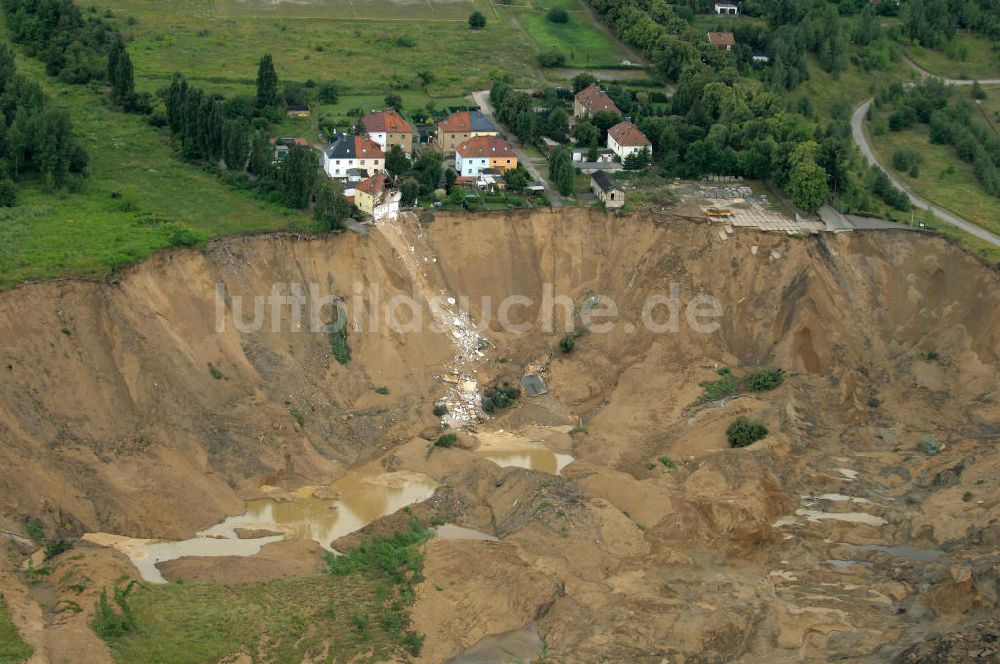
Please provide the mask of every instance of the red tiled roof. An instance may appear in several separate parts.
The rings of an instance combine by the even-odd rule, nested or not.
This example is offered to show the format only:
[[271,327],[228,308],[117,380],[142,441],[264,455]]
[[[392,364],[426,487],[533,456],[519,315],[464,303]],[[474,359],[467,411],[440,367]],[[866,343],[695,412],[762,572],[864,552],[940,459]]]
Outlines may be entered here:
[[468,111],[457,111],[439,123],[439,128],[441,131],[454,132],[469,132],[471,123]]
[[602,111],[608,111],[620,114],[619,110],[607,94],[597,84],[593,84],[577,93],[575,98],[584,108],[586,111],[592,115]]
[[619,145],[629,147],[640,146],[638,147],[651,146],[651,142],[647,138],[634,124],[628,121],[624,121],[615,125],[608,130],[608,135],[612,137]]
[[733,33],[729,32],[708,32],[708,39],[710,43],[718,47],[723,46],[731,46],[735,45],[735,39]]
[[374,111],[367,114],[364,119],[364,125],[368,132],[387,133],[413,133],[412,127],[398,112],[393,109],[387,109],[380,111]]
[[361,191],[373,195],[380,193],[385,190],[387,177],[386,175],[381,173],[372,176],[359,183],[355,186],[356,191]]
[[511,145],[504,140],[488,136],[480,136],[464,141],[456,147],[456,152],[464,157],[516,158],[516,155]]
[[360,135],[354,137],[355,141],[355,158],[384,158],[385,155],[379,144],[366,136]]

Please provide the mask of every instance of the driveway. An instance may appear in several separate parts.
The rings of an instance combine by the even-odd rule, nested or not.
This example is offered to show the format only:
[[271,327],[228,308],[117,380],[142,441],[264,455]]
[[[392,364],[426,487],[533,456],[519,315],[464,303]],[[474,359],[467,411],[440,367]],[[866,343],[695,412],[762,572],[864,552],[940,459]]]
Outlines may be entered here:
[[[512,137],[507,137],[518,157],[519,163],[523,165],[533,179],[545,184],[547,196],[553,208],[563,206],[563,200],[556,189],[543,178],[531,158],[518,141]],[[481,111],[497,128],[502,127],[494,115],[494,110],[489,101],[489,90],[472,92],[472,98],[479,107]]]
[[[877,167],[887,174],[890,180],[906,194],[913,205],[918,208],[931,211],[936,217],[965,231],[970,234],[995,246],[1000,248],[1000,237],[975,224],[947,211],[934,206],[914,193],[879,162],[867,138],[864,128],[864,121],[873,98],[869,98],[856,109],[851,119],[852,134],[855,143],[861,151],[868,163]],[[971,84],[970,80],[960,84]]]

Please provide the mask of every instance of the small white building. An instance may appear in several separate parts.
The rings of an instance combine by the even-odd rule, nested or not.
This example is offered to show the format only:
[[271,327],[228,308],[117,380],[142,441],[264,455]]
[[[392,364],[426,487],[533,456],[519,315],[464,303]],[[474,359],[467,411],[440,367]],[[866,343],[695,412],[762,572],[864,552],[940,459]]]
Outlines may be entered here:
[[610,174],[602,170],[598,170],[591,175],[591,183],[592,191],[599,201],[603,202],[606,208],[619,208],[624,206],[625,202],[625,193]]
[[626,120],[615,125],[608,130],[607,146],[623,162],[631,154],[641,152],[647,148],[652,149],[652,144],[638,128],[631,122]]
[[[581,147],[575,147],[572,152],[572,162],[591,162],[590,157],[591,148]],[[610,163],[614,161],[614,152],[608,148],[598,148],[596,151],[596,159],[593,160],[593,163]]]
[[737,5],[729,3],[714,3],[714,10],[717,15],[738,15],[738,9]]

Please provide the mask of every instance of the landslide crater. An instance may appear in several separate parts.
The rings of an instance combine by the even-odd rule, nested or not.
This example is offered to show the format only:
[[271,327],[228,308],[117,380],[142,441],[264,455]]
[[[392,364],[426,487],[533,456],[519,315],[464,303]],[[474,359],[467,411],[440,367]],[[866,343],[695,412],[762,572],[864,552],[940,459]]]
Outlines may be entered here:
[[[0,527],[23,533],[25,518],[39,518],[50,533],[68,536],[100,531],[141,538],[185,538],[242,511],[248,498],[331,483],[364,462],[429,475],[441,486],[431,501],[413,508],[501,538],[499,542],[434,539],[427,546],[427,571],[414,610],[414,626],[428,635],[423,660],[444,662],[490,636],[527,629],[546,644],[550,661],[711,661],[888,660],[922,641],[972,626],[997,609],[1000,532],[1000,404],[1000,292],[997,273],[940,239],[911,233],[849,233],[800,239],[741,230],[723,240],[720,228],[667,217],[610,215],[595,209],[438,217],[433,223],[321,239],[288,235],[227,238],[204,250],[163,253],[108,282],[60,281],[31,285],[0,294]],[[431,407],[454,386],[443,379],[456,367],[456,339],[425,324],[417,332],[372,327],[369,315],[393,297],[415,295],[429,324],[428,296],[454,297],[477,322],[490,319],[478,355],[464,365],[481,388],[540,370],[551,393],[523,400],[445,449],[426,451],[440,427]],[[347,333],[352,358],[345,367],[333,357],[329,335],[277,325],[244,334],[234,323],[234,298],[242,298],[249,319],[254,295],[269,295],[277,283],[280,293],[297,283],[342,298],[348,318],[366,329]],[[713,295],[723,307],[717,331],[651,333],[640,325],[644,304],[674,288],[683,308],[697,294]],[[615,300],[620,321],[609,333],[581,333],[572,354],[558,351],[563,331],[545,331],[547,288],[582,312],[600,295]],[[504,434],[529,438],[575,458],[559,475],[494,465],[471,449]],[[739,376],[760,365],[782,368],[786,380],[774,391],[703,402],[701,385],[725,366]],[[728,450],[724,430],[740,414],[765,422],[771,434],[749,448]],[[514,322],[533,325],[527,333],[502,329],[496,307],[512,294],[532,299],[509,310]],[[932,457],[916,449],[922,436],[935,436],[944,449]],[[401,521],[398,515],[377,521],[349,540]],[[197,578],[199,566],[185,564],[185,578]]]

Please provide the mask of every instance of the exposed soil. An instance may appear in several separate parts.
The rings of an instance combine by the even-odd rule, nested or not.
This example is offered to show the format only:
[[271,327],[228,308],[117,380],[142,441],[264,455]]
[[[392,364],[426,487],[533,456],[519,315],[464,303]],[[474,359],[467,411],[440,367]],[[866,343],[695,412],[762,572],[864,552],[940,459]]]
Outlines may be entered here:
[[[540,635],[550,662],[889,661],[960,661],[980,651],[989,655],[1000,585],[1000,284],[997,273],[939,238],[915,234],[851,233],[799,239],[741,229],[723,241],[715,228],[665,216],[618,216],[595,210],[566,209],[522,214],[449,215],[390,240],[383,232],[318,239],[284,235],[220,240],[206,250],[163,253],[109,283],[63,281],[32,285],[0,295],[0,527],[23,533],[25,517],[40,518],[50,534],[73,536],[99,531],[140,538],[185,538],[244,510],[244,500],[332,484],[350,468],[377,458],[388,469],[426,473],[442,486],[432,498],[334,542],[340,551],[369,534],[404,527],[411,516],[444,521],[499,537],[500,542],[431,539],[414,613],[415,627],[428,635],[421,661],[444,662],[505,633]],[[442,379],[455,359],[455,346],[446,334],[381,329],[349,333],[353,359],[346,368],[333,359],[326,334],[282,329],[240,334],[233,324],[230,298],[225,332],[216,332],[215,291],[220,281],[231,296],[269,294],[275,282],[315,283],[346,300],[348,314],[358,316],[352,284],[379,285],[382,302],[419,288],[468,298],[472,321],[484,320],[482,296],[494,300],[484,357],[468,370],[482,386],[515,381],[541,358],[550,394],[528,399],[462,435],[453,447],[430,449],[441,428],[431,406],[452,387]],[[0,573],[12,618],[43,661],[107,661],[107,650],[87,627],[97,591],[136,572],[115,550],[84,543],[53,560],[54,597],[79,603],[80,613],[37,606],[18,568],[25,554],[11,544]],[[682,308],[699,292],[714,295],[724,306],[718,332],[652,334],[644,329],[583,334],[569,355],[557,350],[563,331],[543,332],[541,298],[546,282],[580,307],[595,293],[615,299],[623,321],[638,324],[644,301],[679,284]],[[167,579],[234,581],[315,572],[320,547],[295,541],[269,545],[255,558],[182,559],[162,565]],[[540,442],[575,459],[557,475],[514,467],[500,468],[476,450],[509,435]],[[777,390],[701,404],[701,383],[725,365],[739,375],[764,364],[783,368],[786,380]],[[771,435],[749,448],[729,450],[723,432],[736,415],[764,420]],[[495,320],[499,301],[514,293],[536,300],[513,314],[536,325],[528,334],[503,331]],[[945,448],[933,457],[916,450],[917,439],[933,434]],[[83,590],[73,585],[68,570],[91,579]]]

